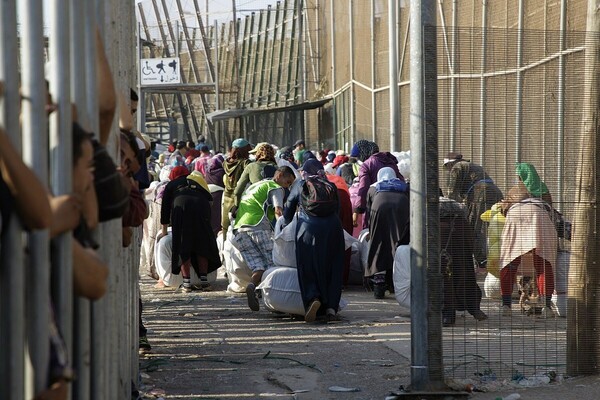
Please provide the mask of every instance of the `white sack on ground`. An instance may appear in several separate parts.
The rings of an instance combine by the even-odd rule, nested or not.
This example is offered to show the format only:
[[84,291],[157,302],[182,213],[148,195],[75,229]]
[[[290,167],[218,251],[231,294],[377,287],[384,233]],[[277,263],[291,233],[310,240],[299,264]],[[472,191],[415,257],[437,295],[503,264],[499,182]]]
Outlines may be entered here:
[[570,252],[566,251],[559,251],[557,255],[557,259],[555,271],[555,292],[552,297],[552,301],[556,306],[556,310],[559,317],[567,317],[567,301],[568,281],[568,277],[570,257]]
[[[160,241],[156,241],[154,257],[156,262],[156,268],[160,279],[164,282],[165,286],[174,287],[178,287],[183,283],[183,279],[181,275],[174,275],[171,273],[172,257],[172,236],[170,231],[167,236],[163,237]],[[192,267],[191,272],[191,284],[200,284],[200,280]],[[215,282],[217,274],[217,270],[207,275],[209,283]]]
[[271,311],[281,312],[303,316],[305,313],[299,286],[298,275],[297,269],[288,267],[276,267],[265,271],[261,282],[257,289],[262,289],[262,297],[265,307]]
[[252,272],[245,262],[242,255],[235,246],[235,240],[230,228],[230,232],[228,232],[227,239],[224,243],[222,252],[225,266],[229,282],[227,289],[228,292],[241,293],[245,292],[245,288],[251,281],[251,276]]
[[500,280],[495,276],[491,273],[487,273],[484,283],[484,291],[483,295],[487,298],[496,299],[501,299],[501,291]]
[[393,276],[395,296],[399,304],[404,307],[410,308],[410,301],[411,293],[410,289],[411,279],[410,249],[410,245],[400,245],[396,250],[393,266]]

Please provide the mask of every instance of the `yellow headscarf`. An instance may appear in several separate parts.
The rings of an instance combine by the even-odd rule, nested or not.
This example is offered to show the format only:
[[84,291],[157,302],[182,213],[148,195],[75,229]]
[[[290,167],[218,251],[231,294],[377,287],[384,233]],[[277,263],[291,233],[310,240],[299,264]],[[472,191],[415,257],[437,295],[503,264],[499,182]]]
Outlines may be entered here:
[[205,189],[206,191],[210,193],[210,191],[207,183],[203,175],[198,171],[194,171],[186,177],[186,178],[195,182]]

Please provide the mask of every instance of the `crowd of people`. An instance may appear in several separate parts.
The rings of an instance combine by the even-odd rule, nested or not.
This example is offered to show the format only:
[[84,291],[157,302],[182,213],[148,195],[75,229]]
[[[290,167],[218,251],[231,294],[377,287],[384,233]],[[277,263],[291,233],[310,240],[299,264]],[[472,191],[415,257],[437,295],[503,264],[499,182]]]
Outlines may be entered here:
[[[210,290],[208,274],[225,261],[223,255],[224,242],[229,242],[241,255],[249,276],[244,288],[250,310],[260,310],[260,284],[265,272],[277,267],[273,259],[277,220],[282,219],[278,229],[284,229],[293,222],[297,279],[306,321],[339,319],[341,291],[348,283],[350,251],[345,243],[345,235],[357,237],[368,230],[368,252],[364,269],[365,285],[379,300],[394,292],[393,269],[396,248],[410,243],[409,164],[403,162],[403,154],[381,151],[376,143],[366,140],[358,140],[348,153],[341,150],[310,151],[303,140],[281,147],[268,143],[251,144],[246,139],[238,138],[232,142],[228,154],[214,154],[206,143],[172,142],[163,154],[153,154],[150,174],[156,178],[145,195],[151,206],[151,217],[145,222],[144,266],[160,287],[180,282],[174,276],[182,274],[181,291]],[[551,208],[546,189],[532,189],[540,180],[533,165],[521,162],[516,168],[522,182],[505,197],[482,167],[453,152],[446,155],[443,164],[448,173],[448,192],[440,197],[441,268],[444,275],[443,325],[454,325],[456,311],[467,311],[478,321],[488,317],[480,308],[482,293],[476,281],[476,274],[487,270],[487,251],[486,222],[481,216],[495,205],[507,216],[501,269],[503,313],[510,314],[512,288],[522,255],[532,253],[539,290],[548,307],[544,312],[551,314],[550,297],[553,287],[551,266],[555,263],[556,254],[551,252],[553,231],[536,236],[542,241],[530,240],[530,248],[520,226],[525,223],[519,210],[526,208],[532,213],[543,209],[535,206],[543,202]],[[170,253],[171,265],[156,262],[161,247]],[[548,218],[531,229],[545,229],[553,223]],[[190,265],[194,270],[198,284],[191,279]],[[169,236],[171,241],[161,244],[161,238]]]

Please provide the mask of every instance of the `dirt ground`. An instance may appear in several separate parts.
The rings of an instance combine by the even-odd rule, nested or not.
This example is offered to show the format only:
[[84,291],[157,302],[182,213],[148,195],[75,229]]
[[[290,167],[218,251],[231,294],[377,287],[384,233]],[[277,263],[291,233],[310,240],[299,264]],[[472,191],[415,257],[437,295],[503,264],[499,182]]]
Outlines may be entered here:
[[[352,399],[356,400],[396,398],[390,394],[410,385],[410,318],[408,310],[401,307],[389,293],[385,300],[376,300],[359,286],[346,289],[341,297],[349,303],[341,314],[343,320],[333,323],[317,322],[310,324],[286,316],[273,314],[262,307],[258,313],[248,310],[245,295],[227,293],[225,279],[218,279],[211,292],[181,293],[171,288],[155,289],[151,278],[143,278],[141,286],[145,319],[152,351],[140,357],[141,389],[144,398],[185,399]],[[523,388],[509,382],[498,386],[495,392],[473,392],[469,398],[480,400],[493,400],[518,392],[522,399],[600,399],[600,376],[568,379],[534,388]],[[464,381],[456,380],[455,385],[461,386]]]

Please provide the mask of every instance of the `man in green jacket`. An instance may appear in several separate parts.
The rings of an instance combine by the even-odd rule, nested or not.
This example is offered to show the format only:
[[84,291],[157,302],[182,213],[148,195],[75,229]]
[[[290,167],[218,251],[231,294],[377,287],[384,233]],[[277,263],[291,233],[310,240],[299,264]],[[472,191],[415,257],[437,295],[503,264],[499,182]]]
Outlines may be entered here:
[[246,288],[249,308],[254,311],[259,311],[259,303],[255,290],[260,281],[265,270],[274,266],[272,259],[273,243],[273,228],[275,220],[282,216],[285,192],[283,188],[288,188],[296,178],[290,167],[279,167],[275,173],[273,179],[266,179],[253,184],[245,190],[236,213],[234,228],[235,235],[234,240],[235,247],[239,250],[252,273],[252,281]]

